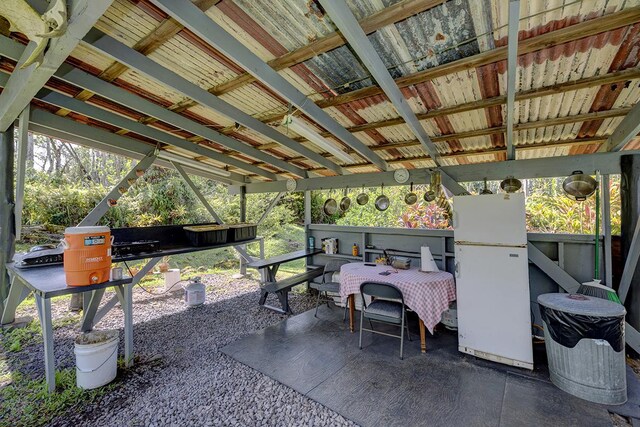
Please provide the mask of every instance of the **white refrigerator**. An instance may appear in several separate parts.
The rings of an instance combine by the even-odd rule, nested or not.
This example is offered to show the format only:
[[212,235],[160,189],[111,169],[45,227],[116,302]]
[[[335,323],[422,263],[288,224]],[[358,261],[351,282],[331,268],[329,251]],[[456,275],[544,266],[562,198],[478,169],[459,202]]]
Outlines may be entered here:
[[533,370],[533,359],[527,245],[524,193],[453,197],[453,223],[454,227],[459,351],[497,362]]

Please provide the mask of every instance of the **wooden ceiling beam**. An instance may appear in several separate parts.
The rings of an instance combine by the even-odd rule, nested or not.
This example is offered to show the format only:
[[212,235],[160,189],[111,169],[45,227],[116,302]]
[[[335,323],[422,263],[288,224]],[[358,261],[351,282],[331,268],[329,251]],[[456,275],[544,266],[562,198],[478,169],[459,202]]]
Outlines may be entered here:
[[[365,34],[370,34],[384,27],[404,20],[410,17],[440,5],[448,0],[404,0],[358,21]],[[345,41],[340,32],[334,32],[318,39],[306,45],[267,62],[269,66],[277,71],[296,65],[321,54],[345,45]],[[250,74],[245,72],[228,81],[209,89],[212,93],[220,95],[248,84],[257,80]]]
[[[599,75],[539,88],[530,89],[516,94],[515,101],[521,101],[599,86],[624,82],[640,78],[640,68],[631,68],[626,70]],[[506,96],[499,96],[432,110],[425,113],[416,114],[419,120],[423,120],[486,108],[506,104]],[[365,131],[404,124],[404,120],[400,117],[350,127],[346,129],[352,133]],[[220,133],[227,134],[231,132],[233,128],[229,127],[221,129]],[[261,121],[268,123],[278,119],[277,117],[270,117]],[[331,136],[328,132],[320,132],[323,137]],[[293,138],[298,141],[303,141],[303,138]]]
[[[640,79],[640,69],[635,68],[609,73],[543,87],[527,90],[516,94],[515,101],[521,101],[573,91],[610,84],[622,83],[636,79]],[[476,110],[506,104],[506,96],[500,96],[432,110],[425,113],[416,114],[419,120],[424,120],[448,116],[454,114]],[[353,126],[346,129],[353,133],[377,129],[404,124],[404,120],[400,117]],[[257,148],[263,149],[274,148],[269,144],[263,144]],[[220,132],[224,134],[231,132],[231,128],[223,128]],[[325,137],[330,136],[327,131],[320,134]],[[294,140],[301,142],[304,138],[294,138]]]
[[320,0],[321,4],[334,23],[339,29],[347,41],[349,46],[369,72],[391,102],[397,112],[404,120],[408,127],[421,144],[423,148],[439,167],[439,151],[424,128],[420,123],[415,113],[398,86],[373,45],[359,24],[349,7],[344,0]]
[[94,4],[86,0],[71,0],[68,5],[68,21],[67,26],[60,36],[54,38],[49,41],[43,39],[42,43],[48,43],[48,48],[42,55],[37,64],[32,64],[24,68],[22,66],[36,49],[37,45],[34,41],[30,42],[18,62],[18,67],[13,72],[0,97],[0,131],[4,132],[16,119],[21,112],[30,102],[33,96],[37,93],[76,47],[82,38],[93,26],[109,7],[113,0],[107,0]]
[[[578,145],[593,144],[604,144],[607,139],[606,135],[601,137],[597,137],[578,139],[566,141],[540,143],[518,146],[515,147],[517,151],[538,149],[552,147],[569,147]],[[465,158],[471,156],[486,155],[500,153],[506,153],[506,148],[494,148],[487,150],[480,150],[466,151],[441,155],[441,158],[448,159]],[[386,161],[390,164],[402,164],[407,162],[426,161],[432,160],[429,156],[418,156],[410,158],[400,158]],[[349,165],[345,167],[348,169],[355,169],[370,166],[374,166],[369,163],[363,163],[355,165]],[[313,172],[319,172],[325,170],[321,168],[315,168],[308,171]]]
[[[401,21],[446,2],[448,0],[405,0],[398,3],[359,21],[361,26],[365,33],[370,34],[384,27]],[[342,46],[346,43],[340,32],[334,32],[300,48],[267,62],[270,67],[277,71],[282,70],[303,62],[316,56]],[[228,81],[207,89],[210,93],[219,96],[256,81],[255,77],[245,72]],[[181,112],[197,104],[191,100],[183,100],[169,107],[172,111]],[[276,114],[273,119],[267,118],[259,119],[264,122],[282,120],[283,114]]]
[[[160,47],[167,41],[179,33],[185,27],[172,18],[167,18],[159,23],[153,31],[133,45],[132,48],[146,56],[153,52]],[[120,62],[114,61],[103,71],[97,76],[103,80],[110,82],[115,80],[127,71],[130,68]],[[196,0],[193,4],[206,11],[221,0]],[[75,98],[84,102],[94,96],[94,93],[83,89]],[[55,113],[60,116],[65,116],[71,112],[65,109],[60,109]]]
[[[633,24],[640,21],[640,5],[604,16],[586,21],[544,34],[520,41],[517,46],[518,54],[522,55],[605,32]],[[506,60],[508,55],[508,47],[504,46],[434,67],[395,79],[396,83],[400,88],[428,81],[454,73]],[[323,99],[316,102],[319,107],[325,108],[351,102],[372,96],[384,94],[379,86],[372,86],[357,90],[330,98]]]
[[[381,170],[387,170],[387,164],[365,144],[346,130],[339,122],[309,99],[290,82],[270,67],[258,56],[240,41],[197,8],[193,6],[189,0],[152,0],[152,2],[166,13],[171,15],[200,38],[260,80],[263,84],[296,107],[313,121],[331,133],[341,142],[357,151],[361,156],[375,164]],[[306,157],[323,165],[326,161],[320,157],[318,161],[312,157],[317,154],[311,151],[309,154],[303,153]],[[189,97],[202,103],[197,97],[184,93]],[[253,126],[243,123],[239,117],[236,121],[249,127]],[[250,116],[251,120],[263,125],[261,122]],[[283,143],[278,138],[269,136],[274,140]],[[270,136],[266,132],[259,130],[263,134]],[[291,147],[295,152],[301,150]],[[339,173],[343,173],[336,164]],[[212,97],[208,92],[202,91]],[[285,136],[280,133],[281,138]]]
[[[612,118],[626,116],[631,110],[630,106],[626,108],[622,108],[596,112],[592,112],[569,116],[516,124],[514,126],[514,132],[548,127],[582,122],[594,120],[602,120]],[[494,135],[506,132],[506,126],[494,127],[452,134],[435,136],[431,137],[432,142],[444,142],[469,138]],[[421,145],[417,139],[403,142],[371,147],[373,151],[381,151],[419,146]],[[259,149],[271,148],[268,143],[257,147]],[[291,161],[301,160],[301,158],[293,157],[288,160]],[[324,152],[320,154],[329,157],[330,153]],[[488,153],[493,151],[489,150]]]

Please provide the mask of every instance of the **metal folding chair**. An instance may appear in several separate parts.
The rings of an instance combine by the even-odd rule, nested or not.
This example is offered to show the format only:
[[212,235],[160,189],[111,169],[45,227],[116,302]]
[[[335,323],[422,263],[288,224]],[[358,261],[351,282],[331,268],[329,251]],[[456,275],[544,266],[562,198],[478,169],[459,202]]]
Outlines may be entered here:
[[[362,299],[362,309],[360,315],[359,349],[362,349],[362,334],[363,330],[368,332],[398,338],[400,338],[400,358],[403,359],[404,330],[406,329],[407,337],[411,342],[406,316],[406,309],[402,292],[395,286],[391,284],[379,282],[363,282],[360,287],[360,291]],[[363,327],[364,318],[373,321],[400,326],[401,331],[400,335],[395,335],[384,332],[371,329],[367,329]],[[368,296],[376,298],[367,306],[365,296]]]
[[[321,283],[310,283],[310,287],[317,290],[318,292],[314,316],[317,317],[318,308],[322,298],[322,302],[326,302],[328,307],[330,307],[328,303],[334,300],[328,296],[328,292],[339,293],[340,291],[340,282],[333,282],[333,274],[340,271],[341,266],[349,263],[349,260],[343,260],[333,259],[328,261],[324,268],[324,270]],[[344,312],[343,321],[345,320],[348,306],[348,301]],[[325,295],[322,297],[323,291]]]

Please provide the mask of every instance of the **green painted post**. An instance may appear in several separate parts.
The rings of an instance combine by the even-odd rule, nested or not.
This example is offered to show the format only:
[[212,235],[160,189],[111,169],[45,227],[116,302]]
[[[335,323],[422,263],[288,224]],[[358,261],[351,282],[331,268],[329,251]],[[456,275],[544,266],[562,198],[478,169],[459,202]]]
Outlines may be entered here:
[[8,294],[10,285],[8,273],[5,268],[6,264],[12,260],[15,248],[15,228],[14,205],[14,127],[12,123],[5,132],[0,133],[0,307],[0,311],[4,309],[4,302]]
[[[596,190],[595,197],[595,209],[596,213],[595,224],[595,258],[594,279],[600,279],[600,255],[599,257],[600,249],[599,241],[600,233],[600,190],[599,185]],[[600,178],[598,173],[597,182],[600,183]]]

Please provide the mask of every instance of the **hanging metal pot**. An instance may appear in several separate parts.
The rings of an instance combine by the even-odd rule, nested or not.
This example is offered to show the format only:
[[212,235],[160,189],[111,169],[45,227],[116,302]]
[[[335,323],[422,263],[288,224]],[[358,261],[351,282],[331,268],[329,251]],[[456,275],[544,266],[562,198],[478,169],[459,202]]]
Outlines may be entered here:
[[324,213],[328,216],[331,216],[337,213],[338,207],[338,205],[335,199],[331,197],[331,193],[330,196],[325,202],[323,208]]
[[485,177],[484,182],[484,186],[483,190],[481,190],[480,194],[483,195],[493,194],[494,193],[490,190],[489,189],[487,184],[487,180]]
[[512,176],[507,176],[500,184],[500,188],[504,191],[508,193],[514,193],[521,189],[522,188],[522,184],[520,180],[516,179]]
[[596,191],[598,185],[596,180],[589,175],[585,174],[581,171],[574,171],[570,176],[565,179],[562,185],[564,191],[569,197],[577,201],[584,201]]
[[349,209],[351,204],[351,200],[348,196],[347,193],[347,189],[344,190],[344,195],[340,202],[339,206],[341,211],[345,212]]
[[382,184],[381,187],[381,195],[376,198],[375,202],[375,206],[378,211],[383,211],[387,210],[390,204],[390,202],[389,198],[385,195],[384,194],[384,184]]
[[435,172],[430,175],[429,189],[425,193],[423,199],[428,203],[432,202],[437,198],[437,194],[433,187],[439,188],[439,183],[440,177],[439,173]]
[[369,200],[369,197],[367,193],[366,194],[364,190],[364,186],[363,184],[362,191],[357,197],[356,200],[358,204],[358,205],[362,206],[367,204]]
[[434,201],[436,199],[436,195],[435,191],[433,191],[430,183],[429,188],[425,193],[424,196],[424,200],[429,203]]
[[418,198],[416,194],[414,193],[413,188],[413,182],[411,182],[410,187],[410,193],[406,194],[404,200],[407,205],[412,205],[416,203]]

